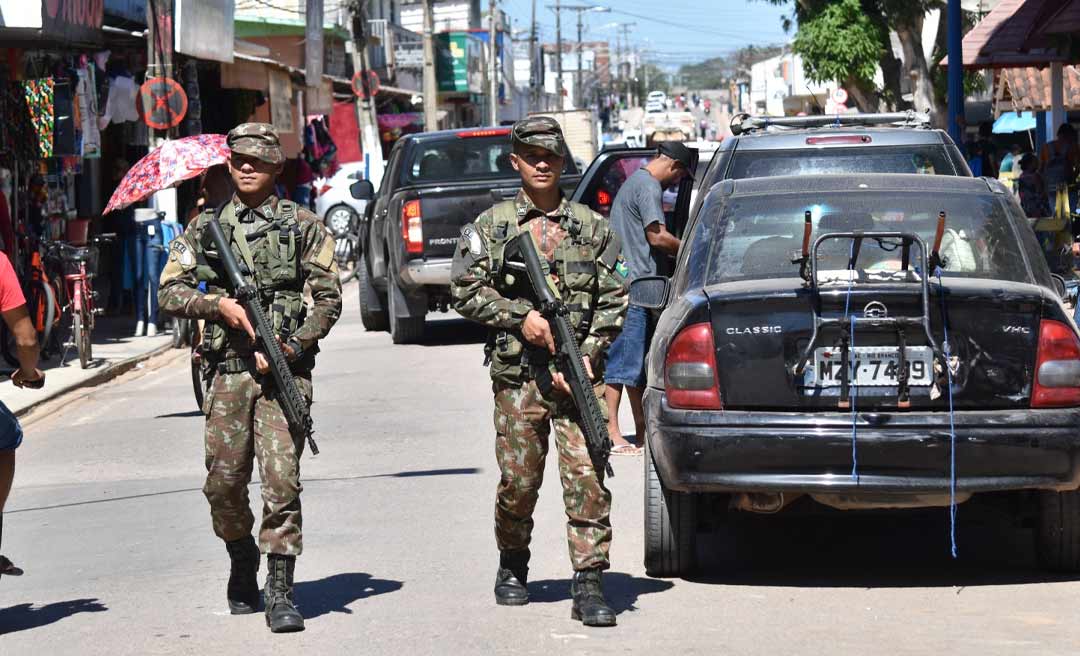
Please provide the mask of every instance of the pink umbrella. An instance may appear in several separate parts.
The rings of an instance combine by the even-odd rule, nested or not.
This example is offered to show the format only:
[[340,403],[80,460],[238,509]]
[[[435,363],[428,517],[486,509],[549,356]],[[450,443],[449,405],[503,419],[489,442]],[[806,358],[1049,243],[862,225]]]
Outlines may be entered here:
[[226,144],[226,136],[219,134],[204,134],[167,141],[138,161],[126,174],[108,202],[103,214],[126,207],[163,189],[175,186],[185,180],[196,177],[214,165],[226,163],[231,153]]

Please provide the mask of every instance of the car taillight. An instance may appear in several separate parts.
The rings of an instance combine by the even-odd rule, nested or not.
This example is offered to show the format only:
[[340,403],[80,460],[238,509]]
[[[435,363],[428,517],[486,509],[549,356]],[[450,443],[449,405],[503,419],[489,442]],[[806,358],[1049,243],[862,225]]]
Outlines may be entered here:
[[668,349],[665,365],[666,394],[669,405],[674,408],[689,409],[717,410],[722,409],[717,373],[714,338],[710,323],[705,322],[691,325],[683,329],[675,338]]
[[499,136],[508,136],[511,132],[511,128],[492,128],[490,129],[482,129],[462,131],[457,133],[457,138],[473,138]]
[[323,184],[318,191],[318,194],[321,195],[331,190],[332,187],[329,185]]
[[406,246],[406,252],[412,254],[418,254],[423,252],[423,237],[421,211],[421,200],[411,200],[404,203],[402,210],[402,236]]
[[1040,328],[1035,380],[1031,405],[1036,408],[1080,406],[1080,341],[1070,326],[1058,321],[1050,320],[1042,320]]
[[829,136],[809,137],[805,140],[807,145],[845,145],[864,144],[871,143],[872,139],[869,135],[840,135],[836,136]]
[[605,190],[600,189],[597,193],[597,202],[599,206],[607,207],[611,205],[612,198],[610,193]]

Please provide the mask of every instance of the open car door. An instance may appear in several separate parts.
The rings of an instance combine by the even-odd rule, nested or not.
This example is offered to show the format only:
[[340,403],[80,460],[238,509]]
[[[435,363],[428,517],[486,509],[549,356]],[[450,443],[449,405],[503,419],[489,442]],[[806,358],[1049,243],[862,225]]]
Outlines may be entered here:
[[[572,197],[573,201],[586,205],[605,217],[609,216],[615,197],[629,176],[652,160],[656,155],[656,148],[629,148],[603,152],[597,156],[585,172]],[[665,222],[668,231],[681,239],[689,219],[693,182],[690,178],[686,178],[678,184],[664,190],[663,199]],[[667,262],[661,273],[671,274],[673,262]],[[697,150],[689,149],[695,160],[692,170],[696,169]]]

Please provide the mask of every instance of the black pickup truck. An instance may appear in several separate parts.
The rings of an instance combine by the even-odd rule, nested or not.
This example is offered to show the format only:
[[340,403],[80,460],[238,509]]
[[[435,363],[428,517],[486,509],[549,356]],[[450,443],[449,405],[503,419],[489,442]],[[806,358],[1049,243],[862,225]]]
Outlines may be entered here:
[[[354,192],[369,199],[358,278],[362,322],[367,330],[389,330],[394,343],[413,343],[423,338],[426,314],[433,310],[448,310],[451,260],[461,227],[497,202],[514,198],[521,184],[510,162],[511,143],[509,126],[419,133],[402,137],[391,151],[379,190],[359,184]],[[571,195],[582,176],[569,156],[561,179],[564,190]]]

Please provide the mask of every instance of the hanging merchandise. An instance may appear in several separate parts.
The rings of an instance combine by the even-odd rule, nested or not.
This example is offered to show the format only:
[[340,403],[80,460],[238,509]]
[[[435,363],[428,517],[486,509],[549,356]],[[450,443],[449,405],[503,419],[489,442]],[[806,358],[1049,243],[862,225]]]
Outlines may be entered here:
[[37,138],[21,83],[10,81],[7,68],[0,65],[0,118],[0,153],[11,157],[12,161],[25,163],[38,158]]
[[36,135],[38,154],[33,159],[53,157],[54,109],[54,82],[52,78],[41,78],[27,81],[22,83],[27,106]]
[[60,156],[77,155],[80,151],[77,143],[74,90],[73,86],[67,78],[56,79],[54,86],[54,121],[53,156]]
[[111,77],[105,111],[99,121],[99,127],[103,129],[110,123],[120,123],[140,120],[136,107],[136,98],[138,91],[138,86],[131,77],[121,76]]
[[98,158],[101,154],[101,143],[100,134],[97,122],[98,118],[98,112],[96,92],[94,80],[95,72],[93,67],[85,65],[78,69],[78,83],[76,89],[77,103],[80,119],[79,125],[81,132],[81,156],[85,158]]

